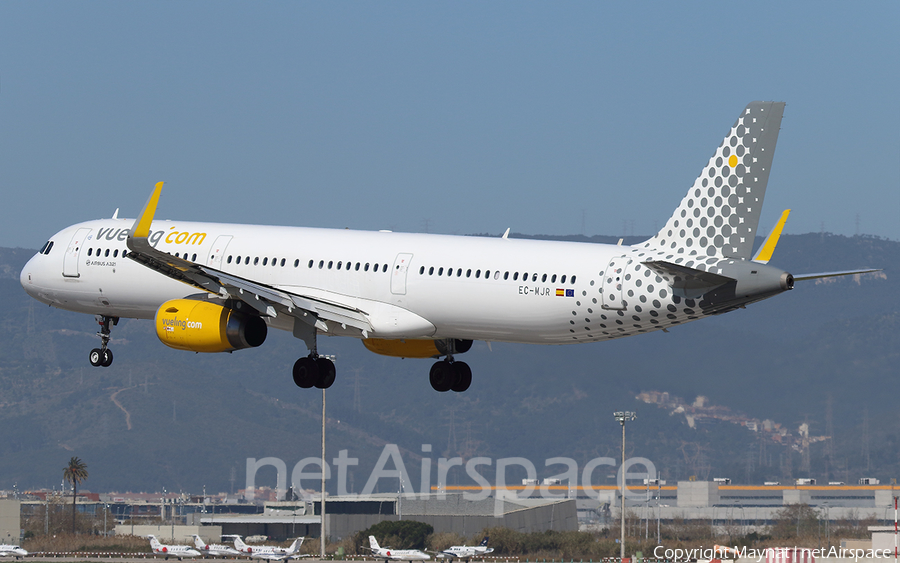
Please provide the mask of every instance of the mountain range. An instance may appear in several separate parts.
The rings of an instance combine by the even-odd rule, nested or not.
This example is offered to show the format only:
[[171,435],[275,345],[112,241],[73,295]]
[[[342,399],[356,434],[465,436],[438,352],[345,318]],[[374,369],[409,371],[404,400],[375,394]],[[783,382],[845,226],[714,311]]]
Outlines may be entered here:
[[[797,283],[794,290],[738,311],[635,338],[575,346],[541,346],[477,342],[463,358],[475,372],[471,388],[463,394],[433,392],[426,377],[432,361],[382,357],[371,354],[355,339],[323,338],[319,352],[334,355],[339,377],[327,394],[327,458],[346,450],[360,462],[349,469],[348,489],[359,493],[386,444],[397,444],[417,492],[423,456],[432,460],[432,485],[438,457],[523,457],[535,463],[540,478],[560,473],[561,466],[545,467],[546,458],[569,457],[582,468],[594,457],[620,457],[621,428],[611,414],[616,410],[635,410],[638,419],[628,424],[626,455],[650,459],[666,480],[729,478],[736,484],[808,477],[853,482],[860,477],[892,478],[900,476],[900,271],[900,243],[872,236],[783,235],[771,263],[796,274],[873,267],[880,273]],[[296,388],[289,375],[294,361],[307,353],[301,341],[274,330],[261,348],[214,356],[169,350],[156,339],[152,322],[123,319],[113,331],[114,364],[108,368],[91,368],[87,355],[98,343],[93,317],[52,309],[29,298],[20,287],[17,275],[34,250],[0,249],[0,490],[59,487],[63,468],[73,454],[87,463],[90,477],[82,486],[94,491],[236,491],[245,487],[247,458],[277,457],[290,469],[301,459],[320,456],[322,392]],[[651,390],[681,397],[689,407],[697,398],[745,418],[769,420],[796,438],[801,424],[809,425],[809,446],[717,418],[692,426],[686,413],[643,402],[636,397]],[[256,475],[256,485],[275,486],[275,470],[265,467]],[[594,484],[613,484],[611,467],[594,472]],[[471,482],[462,469],[454,468],[447,477],[450,484]],[[609,243],[615,237],[541,237]],[[396,491],[397,480],[381,479],[375,491]],[[512,467],[507,483],[526,476]],[[493,467],[481,470],[493,482]],[[300,486],[318,488],[313,479]]]

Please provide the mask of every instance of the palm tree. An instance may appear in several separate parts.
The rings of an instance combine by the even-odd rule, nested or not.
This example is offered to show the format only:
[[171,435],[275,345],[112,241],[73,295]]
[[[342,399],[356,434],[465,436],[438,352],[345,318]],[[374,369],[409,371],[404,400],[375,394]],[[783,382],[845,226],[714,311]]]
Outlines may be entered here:
[[64,469],[63,476],[65,480],[72,484],[73,488],[73,499],[72,522],[72,533],[75,534],[76,501],[77,487],[78,483],[88,478],[88,473],[86,464],[81,461],[78,457],[73,456],[70,460],[68,464]]

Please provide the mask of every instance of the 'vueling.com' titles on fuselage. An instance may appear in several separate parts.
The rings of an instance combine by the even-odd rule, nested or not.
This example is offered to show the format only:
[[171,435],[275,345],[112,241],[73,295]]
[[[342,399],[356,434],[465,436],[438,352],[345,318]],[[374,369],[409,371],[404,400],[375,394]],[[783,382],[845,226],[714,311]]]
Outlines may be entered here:
[[101,367],[111,365],[110,332],[120,317],[155,318],[159,340],[177,349],[207,352],[230,351],[262,345],[270,328],[288,331],[306,344],[310,354],[296,361],[291,375],[299,386],[328,388],[336,377],[333,362],[318,355],[318,335],[358,337],[372,352],[399,357],[444,358],[433,364],[428,378],[437,391],[465,391],[473,381],[470,367],[456,358],[477,340],[548,344],[596,342],[656,331],[735,309],[791,289],[795,280],[863,272],[871,270],[795,276],[768,264],[787,216],[787,210],[755,256],[752,251],[784,108],[783,102],[753,102],[744,109],[664,227],[652,239],[630,246],[497,238],[226,224],[153,221],[162,185],[160,181],[137,220],[109,219],[76,224],[55,234],[22,270],[21,283],[30,295],[55,307],[97,315],[102,346],[91,351],[90,362]]
[[[202,245],[206,237],[206,233],[183,231],[178,231],[176,226],[171,226],[168,231],[151,231],[148,237],[150,244],[155,247],[162,241],[170,244],[183,245]],[[96,240],[101,240],[125,242],[130,232],[129,228],[99,227],[97,230]]]

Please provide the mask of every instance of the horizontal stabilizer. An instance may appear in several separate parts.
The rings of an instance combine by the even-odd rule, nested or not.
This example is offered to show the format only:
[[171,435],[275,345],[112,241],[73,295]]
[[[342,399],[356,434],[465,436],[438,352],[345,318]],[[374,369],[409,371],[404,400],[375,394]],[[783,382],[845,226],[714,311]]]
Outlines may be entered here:
[[863,274],[881,271],[881,269],[865,269],[861,270],[855,270],[831,272],[815,273],[795,275],[792,277],[796,281],[835,277],[850,275]]
[[732,278],[665,261],[648,260],[642,263],[648,268],[663,278],[672,289],[674,294],[684,298],[691,298],[698,297],[709,291],[734,280]]

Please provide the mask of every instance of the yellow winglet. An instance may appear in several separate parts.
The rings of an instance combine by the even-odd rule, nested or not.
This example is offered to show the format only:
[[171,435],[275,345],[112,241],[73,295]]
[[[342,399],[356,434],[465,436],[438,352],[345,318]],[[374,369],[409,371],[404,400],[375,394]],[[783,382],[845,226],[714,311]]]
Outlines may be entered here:
[[164,182],[158,182],[155,187],[131,231],[131,236],[135,238],[145,238],[149,237],[149,232],[150,226],[154,217],[161,191]]
[[752,261],[764,264],[768,263],[772,256],[781,234],[784,226],[791,210],[787,208],[782,214],[779,220],[759,249]]

